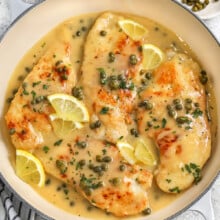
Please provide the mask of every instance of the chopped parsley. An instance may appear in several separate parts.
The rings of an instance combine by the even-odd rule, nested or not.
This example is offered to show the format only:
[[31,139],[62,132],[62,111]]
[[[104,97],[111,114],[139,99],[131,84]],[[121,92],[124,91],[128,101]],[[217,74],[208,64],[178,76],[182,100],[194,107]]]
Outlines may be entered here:
[[36,81],[38,82],[33,82],[32,85],[32,87],[34,87],[40,84],[42,82],[40,81]]
[[196,108],[192,113],[193,118],[199,118],[197,117],[202,116],[203,112],[198,108]]
[[56,160],[56,166],[59,170],[61,174],[62,174],[66,173],[67,169],[67,162],[63,160]]
[[184,169],[185,167],[185,169],[188,173],[193,175],[195,184],[196,184],[200,181],[202,177],[201,174],[201,170],[199,166],[197,164],[193,163],[188,163],[190,164],[185,164]]
[[167,184],[168,183],[171,183],[172,180],[170,179],[166,179]]
[[104,107],[100,110],[100,114],[107,114],[109,112],[110,108],[108,107]]
[[49,87],[50,86],[45,84],[41,87],[45,90],[47,90]]
[[46,153],[48,153],[50,149],[48,146],[43,146],[42,150]]
[[60,146],[63,141],[63,139],[60,139],[54,143],[54,146]]
[[180,193],[181,191],[177,185],[176,187],[172,188],[169,189],[170,192],[175,193]]
[[162,120],[162,128],[165,128],[167,121],[164,117]]

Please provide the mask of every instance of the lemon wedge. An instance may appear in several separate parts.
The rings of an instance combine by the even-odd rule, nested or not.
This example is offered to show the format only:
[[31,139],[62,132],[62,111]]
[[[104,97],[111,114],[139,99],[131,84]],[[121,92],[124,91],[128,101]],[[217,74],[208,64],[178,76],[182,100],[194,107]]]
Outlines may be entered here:
[[83,124],[79,122],[67,121],[65,121],[58,117],[57,114],[52,114],[48,117],[50,117],[51,122],[54,132],[58,137],[62,138],[66,137],[72,133],[75,129],[81,129],[83,126]]
[[134,154],[137,161],[141,162],[146,165],[150,167],[157,165],[157,160],[152,149],[151,149],[154,144],[153,143],[150,139],[144,139],[144,140],[140,138],[135,144],[135,150]]
[[143,69],[147,70],[151,70],[156,68],[161,64],[164,59],[164,55],[162,51],[159,48],[152,44],[144,44],[142,47],[143,57],[142,66],[143,64]]
[[16,152],[16,168],[15,166],[16,171],[16,175],[24,181],[32,185],[36,185],[40,187],[44,186],[45,180],[45,174],[44,169],[41,163],[38,158],[37,158],[33,155],[30,153],[26,151],[17,149]]
[[117,142],[116,146],[117,146],[121,154],[126,161],[131,164],[140,163],[152,168],[157,165],[157,158],[156,154],[154,150],[155,147],[153,142],[151,139],[145,138],[138,138],[138,140],[134,141],[133,145],[132,145],[125,141],[121,141]]
[[116,142],[118,143],[116,144],[121,154],[126,161],[131,164],[135,164],[137,160],[136,159],[134,154],[134,150],[135,150],[133,146],[126,142],[118,141],[120,142]]
[[59,118],[65,121],[82,122],[88,122],[89,120],[89,115],[87,109],[84,104],[84,103],[80,101],[74,97],[70,95],[59,93],[55,94],[53,94],[47,97],[49,101],[53,107],[56,113]]
[[138,23],[132,20],[126,19],[122,20],[121,19],[118,23],[120,27],[129,37],[135,41],[141,40],[145,35],[148,31],[145,27]]

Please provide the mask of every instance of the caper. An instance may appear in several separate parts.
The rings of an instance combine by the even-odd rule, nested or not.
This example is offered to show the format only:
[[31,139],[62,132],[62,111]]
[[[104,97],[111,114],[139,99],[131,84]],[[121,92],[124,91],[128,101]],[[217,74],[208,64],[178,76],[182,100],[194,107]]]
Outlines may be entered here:
[[145,101],[140,102],[138,106],[141,107],[143,107],[147,110],[151,110],[153,107],[152,103],[151,103],[147,100],[143,100]]
[[78,99],[81,100],[83,99],[83,92],[81,87],[74,87],[72,90],[72,95]]
[[75,204],[75,202],[74,201],[70,201],[69,205],[72,206],[76,205]]
[[62,183],[62,187],[65,188],[67,187],[67,184],[66,183]]
[[146,70],[145,69],[141,69],[139,73],[141,74],[139,75],[142,75],[146,74]]
[[99,128],[101,125],[101,121],[99,120],[96,121],[90,124],[90,128],[93,129]]
[[145,86],[148,84],[148,80],[146,79],[141,79],[141,84]]
[[106,163],[102,163],[104,164],[101,164],[101,167],[103,171],[107,171],[108,169],[108,165]]
[[110,80],[108,86],[109,84],[110,89],[115,90],[119,88],[120,84],[118,80]]
[[86,148],[87,144],[85,141],[81,141],[81,143],[79,140],[76,144],[79,148],[84,149]]
[[131,135],[136,136],[134,137],[138,137],[138,133],[137,129],[133,128],[130,130]]
[[198,103],[194,103],[195,108],[196,107],[199,107],[201,105]]
[[153,106],[152,103],[148,102],[147,101],[145,108],[145,109],[150,110],[154,107]]
[[185,103],[192,103],[192,99],[188,98],[186,100],[185,98]]
[[196,6],[198,10],[199,10],[203,9],[206,5],[205,1],[203,4],[199,2],[196,2],[194,6],[195,8]]
[[15,128],[11,128],[9,131],[10,136],[11,135],[15,134],[16,131]]
[[189,6],[192,6],[193,4],[193,2],[189,1],[188,0],[186,4]]
[[101,155],[96,155],[96,161],[98,162],[102,162],[102,158]]
[[109,156],[104,156],[102,159],[103,162],[108,163],[112,161],[112,158]]
[[79,32],[78,30],[76,33],[76,37],[77,35],[79,37],[81,34],[80,30]]
[[87,208],[88,211],[91,211],[94,207],[91,205],[90,204]]
[[45,98],[44,96],[39,96],[35,99],[36,101],[36,103],[38,103],[42,102]]
[[121,74],[119,74],[117,78],[119,80],[126,80],[126,79],[125,75]]
[[108,33],[104,30],[101,30],[100,33],[101,36],[106,36],[107,34]]
[[206,71],[205,70],[201,70],[200,74],[203,75],[207,75]]
[[78,163],[80,167],[83,167],[86,163],[86,161],[87,160],[83,159],[78,162]]
[[61,189],[61,186],[59,186],[55,189],[58,191],[62,190]]
[[32,69],[32,67],[25,67],[25,70],[28,74]]
[[129,59],[129,63],[132,65],[136,65],[138,61],[136,55],[132,54],[133,55],[130,55]]
[[153,123],[149,121],[148,120],[147,125],[148,127],[152,127],[153,125]]
[[199,7],[196,5],[195,4],[192,8],[192,11],[197,12],[195,11],[199,11]]
[[114,62],[115,60],[115,54],[112,52],[109,53],[108,61],[110,62]]
[[110,181],[112,185],[117,186],[120,184],[121,180],[119,177],[114,177],[116,178],[112,178]]
[[85,26],[84,26],[80,29],[85,32],[86,30],[87,32],[87,27]]
[[26,89],[28,85],[25,81],[22,85],[22,88],[25,89]]
[[100,166],[95,166],[93,169],[94,172],[98,173],[102,171],[102,167]]
[[192,6],[192,11],[198,11],[203,9],[211,2],[208,0],[203,0],[205,1],[197,0],[182,0],[182,3],[189,5],[187,6]]
[[97,183],[96,188],[99,188],[104,186],[104,183],[101,181]]
[[176,110],[182,110],[183,107],[182,104],[178,103],[180,104],[176,104],[175,107]]
[[138,51],[141,52],[143,51],[143,48],[141,44],[139,47],[138,45]]
[[148,215],[151,214],[151,209],[150,208],[146,208],[146,209],[142,211],[143,216],[144,215]]
[[208,81],[208,77],[205,75],[201,75],[199,79],[200,79],[200,81],[204,86]]
[[173,101],[173,105],[174,103],[176,105],[181,103],[180,99],[174,99]]
[[94,165],[90,163],[88,166],[89,169],[93,170],[94,169]]
[[106,78],[106,73],[104,69],[100,68],[99,70],[100,78],[103,78],[101,79]]
[[64,62],[62,60],[58,60],[57,62],[56,60],[55,66],[58,66],[62,63]]
[[174,117],[176,114],[176,113],[172,108],[168,110],[168,114],[170,117]]
[[98,173],[99,178],[100,177],[104,175],[104,173],[105,172],[101,171],[99,172]]
[[124,170],[125,172],[126,166],[123,164],[122,164],[119,166],[119,170],[123,172]]
[[152,73],[148,72],[145,74],[145,78],[149,80],[152,79]]
[[186,110],[186,111],[190,111],[192,108],[192,104],[190,103],[185,103],[185,106],[184,106]]

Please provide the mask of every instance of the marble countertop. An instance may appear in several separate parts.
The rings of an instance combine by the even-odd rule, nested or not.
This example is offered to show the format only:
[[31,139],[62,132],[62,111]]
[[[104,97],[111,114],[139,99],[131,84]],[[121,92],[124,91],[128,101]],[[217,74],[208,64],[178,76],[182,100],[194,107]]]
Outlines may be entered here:
[[[220,176],[215,182],[207,193],[198,201],[186,211],[181,214],[173,219],[174,220],[218,220],[220,219]],[[33,5],[31,4],[25,3],[21,0],[0,0],[0,40],[9,25],[23,12]],[[220,45],[220,13],[216,16],[210,19],[202,20],[216,38]],[[7,204],[5,201],[1,202],[1,198],[3,201],[3,195],[2,194],[3,190],[1,190],[1,181],[0,183],[0,190],[1,194],[0,205],[0,220],[7,219],[12,219],[5,217],[5,212],[4,210]],[[24,218],[14,217],[13,219],[20,220],[18,219],[27,220]],[[31,219],[35,220],[37,218],[34,217],[26,219]],[[37,220],[38,219],[45,219],[38,216]],[[33,216],[37,216],[34,213]]]

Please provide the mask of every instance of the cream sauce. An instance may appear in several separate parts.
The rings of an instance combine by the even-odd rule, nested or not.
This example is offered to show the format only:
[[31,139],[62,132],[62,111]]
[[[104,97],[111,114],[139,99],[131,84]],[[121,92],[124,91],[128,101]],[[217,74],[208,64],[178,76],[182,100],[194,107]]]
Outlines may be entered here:
[[[53,44],[53,42],[63,34],[72,34],[72,38],[71,43],[74,50],[72,54],[72,62],[79,66],[77,68],[78,72],[82,61],[77,58],[82,56],[83,48],[83,44],[86,38],[86,34],[93,23],[98,14],[90,14],[86,15],[83,15],[69,19],[58,26],[44,37],[30,49],[17,66],[14,72],[10,83],[8,87],[7,97],[13,97],[13,94],[17,91],[13,88],[18,88],[22,81],[28,73],[30,69],[34,66],[47,49]],[[45,187],[41,188],[33,187],[38,193],[53,204],[75,215],[88,217],[96,219],[119,219],[102,211],[96,208],[91,205],[80,195],[76,192],[71,187],[64,184],[60,181],[48,175]],[[148,38],[148,42],[153,44],[165,51],[170,48],[174,48],[178,51],[189,55],[195,59],[194,55],[187,44],[174,33],[157,23],[148,19],[131,15],[125,15],[125,16],[143,24],[149,31]],[[159,190],[154,182],[153,186],[149,192],[150,202],[152,211],[154,212],[166,206],[175,200],[178,197],[182,195],[180,194],[174,195],[165,193]],[[65,25],[67,33],[61,31]]]

